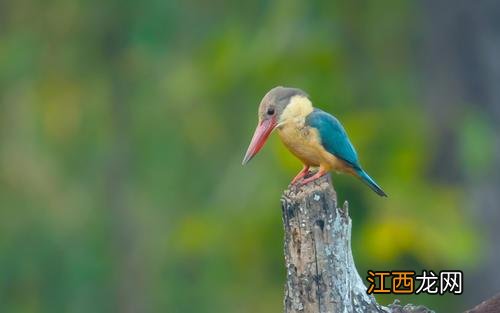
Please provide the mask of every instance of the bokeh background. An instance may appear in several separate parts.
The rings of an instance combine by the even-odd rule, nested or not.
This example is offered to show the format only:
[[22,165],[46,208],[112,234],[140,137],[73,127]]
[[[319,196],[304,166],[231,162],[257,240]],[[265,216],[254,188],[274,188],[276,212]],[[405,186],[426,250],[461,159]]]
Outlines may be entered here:
[[274,136],[260,154],[245,168],[240,163],[256,124],[258,103],[267,90],[277,85],[300,87],[310,94],[315,105],[336,115],[343,122],[367,170],[391,196],[382,200],[352,177],[337,175],[333,177],[340,201],[349,200],[353,223],[353,249],[360,274],[369,270],[463,270],[466,279],[463,296],[394,296],[376,297],[384,305],[395,300],[427,305],[439,312],[461,312],[500,291],[500,233],[500,87],[500,2],[481,0],[373,1],[287,1],[67,0],[3,0],[0,9],[0,312],[18,313],[45,312],[182,312],[282,312],[284,275],[280,194],[301,166]]

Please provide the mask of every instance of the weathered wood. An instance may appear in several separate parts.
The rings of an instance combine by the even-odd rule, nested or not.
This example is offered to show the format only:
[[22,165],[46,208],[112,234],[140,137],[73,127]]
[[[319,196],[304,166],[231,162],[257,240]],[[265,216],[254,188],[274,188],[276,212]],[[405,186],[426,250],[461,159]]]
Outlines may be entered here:
[[473,308],[465,312],[468,313],[498,313],[500,310],[500,293],[496,295],[489,299],[484,301]]
[[285,191],[282,197],[283,220],[285,231],[285,257],[287,276],[284,304],[286,313],[376,312],[390,312],[378,304],[373,296],[367,295],[365,286],[356,269],[353,259],[351,248],[351,219],[349,219],[347,201],[341,209],[337,205],[336,195],[328,175],[323,178],[305,186],[291,187]]
[[284,301],[285,313],[334,313],[338,312],[383,313],[427,313],[433,311],[421,306],[407,305],[403,307],[397,301],[388,307],[384,307],[378,304],[373,296],[366,293],[366,288],[355,267],[351,247],[351,220],[348,213],[348,205],[346,201],[342,208],[338,207],[336,194],[332,186],[329,175],[305,186],[293,186],[285,191],[282,198],[283,221],[285,232],[285,258],[287,277]]

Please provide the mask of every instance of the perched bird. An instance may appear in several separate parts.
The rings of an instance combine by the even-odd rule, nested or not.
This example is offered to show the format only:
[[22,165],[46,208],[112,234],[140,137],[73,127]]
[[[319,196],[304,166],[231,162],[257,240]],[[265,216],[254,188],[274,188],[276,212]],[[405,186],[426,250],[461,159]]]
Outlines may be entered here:
[[[278,86],[272,89],[265,95],[260,104],[258,115],[259,122],[244,158],[242,164],[246,164],[261,150],[272,131],[276,129],[280,138],[291,153],[301,160],[304,166],[292,181],[292,185],[303,179],[301,183],[306,184],[321,177],[331,171],[344,172],[359,178],[380,196],[387,196],[378,184],[362,169],[356,152],[340,122],[333,116],[319,109],[314,108],[307,94],[299,89]],[[311,177],[303,178],[308,175],[310,167],[319,167],[318,171]]]

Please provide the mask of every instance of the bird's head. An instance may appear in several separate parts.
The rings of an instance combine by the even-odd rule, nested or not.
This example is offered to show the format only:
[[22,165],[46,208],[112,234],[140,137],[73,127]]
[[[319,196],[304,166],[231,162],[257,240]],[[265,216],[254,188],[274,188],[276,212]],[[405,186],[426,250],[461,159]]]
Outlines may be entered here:
[[300,89],[279,86],[270,90],[264,97],[259,105],[258,118],[258,124],[255,131],[242,163],[244,165],[250,161],[261,149],[264,145],[267,139],[273,130],[283,122],[282,115],[285,110],[295,97],[308,97],[306,93]]

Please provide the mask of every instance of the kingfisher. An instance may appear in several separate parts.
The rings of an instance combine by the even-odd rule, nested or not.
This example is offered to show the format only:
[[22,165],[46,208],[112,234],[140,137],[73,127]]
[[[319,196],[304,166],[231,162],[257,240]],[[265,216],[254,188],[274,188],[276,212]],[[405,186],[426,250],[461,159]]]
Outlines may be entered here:
[[[350,174],[358,178],[380,196],[388,197],[382,189],[362,168],[355,149],[350,141],[344,128],[337,118],[326,112],[314,107],[308,95],[302,89],[278,86],[270,90],[264,97],[259,105],[258,118],[258,124],[242,162],[243,166],[250,161],[262,148],[271,133],[276,130],[280,138],[288,150],[303,163],[303,168],[290,183],[294,185],[299,183],[305,185],[319,178],[332,171]],[[319,167],[318,171],[313,175],[309,177],[310,167]]]

